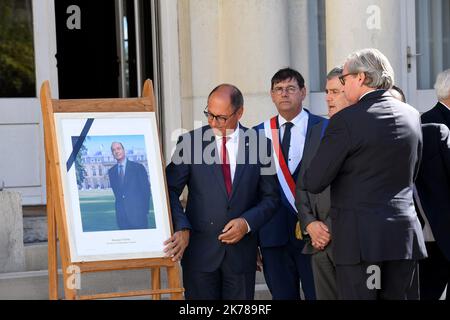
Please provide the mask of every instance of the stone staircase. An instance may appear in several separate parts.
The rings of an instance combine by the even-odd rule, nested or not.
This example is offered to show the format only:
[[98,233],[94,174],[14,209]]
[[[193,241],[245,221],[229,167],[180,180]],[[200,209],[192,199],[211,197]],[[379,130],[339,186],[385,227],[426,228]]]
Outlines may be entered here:
[[[24,217],[23,222],[24,226],[25,260],[25,271],[20,272],[0,273],[0,300],[43,300],[48,299],[47,243],[47,224],[44,207],[44,212],[37,210],[31,210],[32,212],[27,212],[24,208]],[[90,294],[110,292],[130,291],[148,289],[151,283],[150,272],[146,270],[124,270],[126,271],[103,272],[86,274],[81,277],[81,294]],[[257,272],[256,281],[255,299],[260,300],[264,300],[271,299],[271,296],[261,272]],[[162,287],[167,287],[167,276],[163,268],[161,273]],[[62,282],[62,271],[59,269],[59,291],[61,295],[63,291]],[[138,297],[135,299],[149,299],[146,297]],[[162,298],[167,300],[168,296],[163,295]]]
[[[25,246],[26,271],[13,273],[0,273],[0,300],[43,300],[48,299],[48,282],[47,259],[47,242],[35,244],[29,244]],[[121,271],[94,273],[83,275],[81,278],[81,294],[88,294],[137,290],[148,289],[151,283],[150,272],[145,270],[126,270]],[[272,298],[268,290],[261,272],[257,272],[255,300],[265,300]],[[167,285],[166,274],[163,268],[161,274],[163,288]],[[59,290],[62,294],[62,271],[59,269]],[[146,297],[139,297],[139,299],[146,299]],[[163,296],[164,299],[169,297]],[[83,287],[87,288],[85,291]]]

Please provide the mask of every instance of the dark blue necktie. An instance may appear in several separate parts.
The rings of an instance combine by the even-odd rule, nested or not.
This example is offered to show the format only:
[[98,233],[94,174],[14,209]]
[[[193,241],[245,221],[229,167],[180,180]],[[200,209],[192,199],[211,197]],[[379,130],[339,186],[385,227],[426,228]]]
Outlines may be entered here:
[[293,126],[294,125],[290,122],[286,122],[285,125],[284,123],[285,129],[281,145],[282,152],[286,163],[288,166],[289,160],[289,152],[291,137],[291,129]]
[[123,166],[121,163],[119,166],[119,180],[122,185],[124,181],[124,173]]

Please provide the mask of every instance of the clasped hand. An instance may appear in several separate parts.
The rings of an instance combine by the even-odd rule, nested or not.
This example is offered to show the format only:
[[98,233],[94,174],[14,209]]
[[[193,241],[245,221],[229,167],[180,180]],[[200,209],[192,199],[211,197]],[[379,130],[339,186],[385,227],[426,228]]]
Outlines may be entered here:
[[247,223],[244,218],[237,218],[230,221],[226,224],[218,238],[221,241],[226,244],[234,244],[241,240],[245,235],[248,231],[248,228]]
[[320,221],[315,221],[307,225],[306,230],[311,238],[311,242],[314,248],[318,250],[324,250],[325,248],[329,243],[331,239],[331,238],[328,227],[322,222]]

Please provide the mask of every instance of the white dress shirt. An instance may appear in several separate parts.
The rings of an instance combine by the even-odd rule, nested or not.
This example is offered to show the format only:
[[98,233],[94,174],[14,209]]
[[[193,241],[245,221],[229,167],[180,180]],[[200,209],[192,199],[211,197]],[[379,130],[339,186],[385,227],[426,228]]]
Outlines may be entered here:
[[119,176],[120,176],[120,167],[122,164],[123,173],[124,177],[126,173],[126,168],[127,160],[126,156],[123,161],[117,163],[118,165],[117,171]]
[[438,101],[443,105],[449,110],[450,110],[450,107],[446,105],[446,104],[441,101]]
[[[239,124],[237,128],[232,134],[231,134],[226,137],[230,139],[226,142],[226,146],[228,154],[228,160],[230,165],[231,177],[231,182],[233,183],[235,173],[236,169],[237,156],[239,143]],[[217,148],[220,159],[222,162],[222,150],[223,136],[217,136],[216,134],[215,139],[217,144]]]
[[[301,112],[293,119],[290,121],[293,125],[291,129],[291,138],[289,150],[289,156],[287,160],[289,169],[291,173],[294,173],[301,161],[303,153],[306,138],[308,122],[309,118],[309,114],[302,108]],[[282,141],[284,135],[285,129],[284,123],[289,122],[280,115],[279,115],[278,119],[279,123],[280,133],[280,141]]]
[[[239,143],[239,129],[240,127],[238,123],[236,130],[231,134],[225,137],[229,138],[226,144],[228,155],[228,160],[230,165],[231,181],[233,184],[236,168],[237,158]],[[222,162],[222,152],[223,136],[219,136],[215,135],[215,139],[217,144],[217,149]],[[248,234],[251,230],[250,226],[246,220],[244,219],[247,225],[247,232]]]

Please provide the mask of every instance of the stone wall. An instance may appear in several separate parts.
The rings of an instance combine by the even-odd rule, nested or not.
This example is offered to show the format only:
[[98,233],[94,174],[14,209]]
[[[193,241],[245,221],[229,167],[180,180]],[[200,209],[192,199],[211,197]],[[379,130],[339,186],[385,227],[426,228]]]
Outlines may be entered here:
[[17,272],[25,270],[25,263],[23,237],[23,223],[21,197],[19,193],[7,191],[0,191],[0,273],[5,272]]

